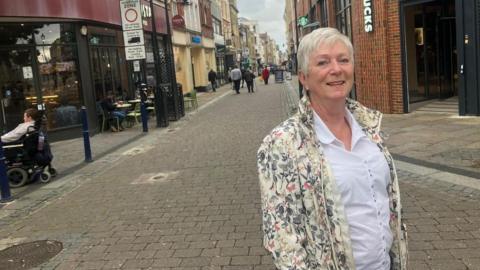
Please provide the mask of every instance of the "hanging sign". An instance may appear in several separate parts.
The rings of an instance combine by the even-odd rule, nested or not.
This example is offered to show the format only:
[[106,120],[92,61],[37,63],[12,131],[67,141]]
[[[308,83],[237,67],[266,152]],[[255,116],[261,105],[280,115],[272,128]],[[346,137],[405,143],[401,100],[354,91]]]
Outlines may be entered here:
[[308,16],[302,16],[298,18],[297,25],[302,26],[302,27],[308,24]]
[[365,32],[373,32],[373,5],[372,0],[364,0],[363,2],[364,10],[363,8],[364,22],[364,28]]
[[178,15],[173,16],[172,19],[172,23],[173,27],[182,28],[186,27],[185,26],[185,22],[184,18],[180,15],[176,14]]

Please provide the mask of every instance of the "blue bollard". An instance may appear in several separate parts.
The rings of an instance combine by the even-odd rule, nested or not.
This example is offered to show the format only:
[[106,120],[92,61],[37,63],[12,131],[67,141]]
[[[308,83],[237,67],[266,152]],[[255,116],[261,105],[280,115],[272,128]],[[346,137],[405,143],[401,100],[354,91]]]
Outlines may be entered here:
[[145,102],[142,99],[140,106],[141,104],[141,116],[142,122],[143,132],[148,132],[148,122],[147,124],[148,119],[147,115],[146,106]]
[[1,141],[0,142],[0,181],[1,197],[0,202],[7,202],[12,200],[10,190],[9,181],[7,176],[5,162],[5,158],[3,148]]
[[85,162],[92,162],[91,148],[90,146],[89,133],[87,116],[86,107],[84,106],[82,106],[81,110],[82,126],[83,132],[82,130],[84,140],[85,160]]

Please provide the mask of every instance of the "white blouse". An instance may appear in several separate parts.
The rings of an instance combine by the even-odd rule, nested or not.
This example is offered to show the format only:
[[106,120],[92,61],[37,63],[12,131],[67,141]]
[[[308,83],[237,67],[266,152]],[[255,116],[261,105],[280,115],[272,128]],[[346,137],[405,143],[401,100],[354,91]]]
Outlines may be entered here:
[[364,270],[379,269],[386,270],[390,269],[390,262],[389,251],[392,244],[393,238],[389,225],[389,202],[387,186],[390,181],[390,175],[389,168],[384,156],[376,144],[370,141],[350,112],[346,109],[346,118],[351,127],[352,133],[351,151],[347,151],[342,142],[335,137],[318,115],[314,111],[314,126],[317,137],[321,143],[327,160],[332,169],[333,174],[343,201],[350,232],[354,257],[357,270]]

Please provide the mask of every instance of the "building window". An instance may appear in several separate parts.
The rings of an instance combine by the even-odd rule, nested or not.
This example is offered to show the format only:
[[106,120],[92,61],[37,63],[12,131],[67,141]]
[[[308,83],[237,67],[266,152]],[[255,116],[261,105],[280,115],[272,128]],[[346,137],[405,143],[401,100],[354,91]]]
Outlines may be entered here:
[[317,7],[319,11],[320,17],[320,27],[328,27],[328,12],[327,7],[326,0],[319,0],[317,5],[318,5]]
[[347,36],[352,40],[351,19],[351,0],[336,0],[335,2],[336,16],[336,20],[338,30]]
[[[82,103],[82,97],[78,74],[77,63],[78,61],[74,30],[72,24],[43,24],[34,28],[34,39],[36,46],[40,88],[47,117],[47,127],[51,129],[80,124],[78,111]],[[36,97],[31,97],[34,101]]]
[[88,38],[89,42],[91,69],[95,95],[97,102],[110,94],[114,96],[115,100],[126,100],[134,98],[133,90],[129,87],[128,76],[128,67],[129,63],[125,60],[125,53],[123,45],[123,37],[122,32],[114,29],[90,26],[88,30],[89,34]]
[[213,21],[214,33],[220,35],[222,35],[221,21],[213,17]]

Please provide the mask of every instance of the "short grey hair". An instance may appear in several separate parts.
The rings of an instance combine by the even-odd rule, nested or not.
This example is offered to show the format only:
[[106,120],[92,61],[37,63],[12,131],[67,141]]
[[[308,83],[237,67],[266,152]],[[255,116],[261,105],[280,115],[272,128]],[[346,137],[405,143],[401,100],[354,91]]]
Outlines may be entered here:
[[352,63],[353,63],[353,57],[354,53],[353,46],[349,38],[334,28],[326,27],[324,28],[319,28],[304,36],[301,40],[298,49],[297,55],[298,65],[299,71],[303,72],[306,75],[308,75],[308,71],[309,59],[312,53],[318,48],[323,45],[332,45],[337,42],[342,42],[347,48],[349,52]]

